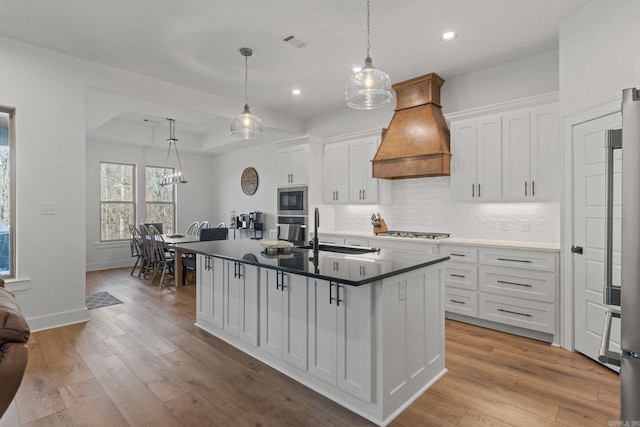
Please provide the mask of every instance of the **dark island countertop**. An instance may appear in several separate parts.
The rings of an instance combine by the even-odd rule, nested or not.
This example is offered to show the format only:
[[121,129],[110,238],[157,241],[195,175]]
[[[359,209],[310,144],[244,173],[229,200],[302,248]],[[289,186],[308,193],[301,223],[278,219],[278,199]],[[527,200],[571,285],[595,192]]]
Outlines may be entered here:
[[183,251],[196,253],[252,265],[354,286],[358,286],[370,283],[413,270],[446,261],[450,257],[442,255],[431,255],[410,250],[382,249],[375,252],[353,255],[322,251],[315,252],[309,249],[293,248],[289,254],[267,255],[259,241],[246,239],[186,243],[175,245]]

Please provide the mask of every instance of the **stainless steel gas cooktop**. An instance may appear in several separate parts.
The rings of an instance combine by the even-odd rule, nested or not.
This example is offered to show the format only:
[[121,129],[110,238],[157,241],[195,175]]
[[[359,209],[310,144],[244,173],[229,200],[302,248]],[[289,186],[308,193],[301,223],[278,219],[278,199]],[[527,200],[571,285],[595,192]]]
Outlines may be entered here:
[[379,236],[383,236],[402,237],[411,238],[434,239],[439,239],[451,237],[449,233],[420,232],[414,231],[398,231],[390,230],[392,231],[387,231],[375,233]]

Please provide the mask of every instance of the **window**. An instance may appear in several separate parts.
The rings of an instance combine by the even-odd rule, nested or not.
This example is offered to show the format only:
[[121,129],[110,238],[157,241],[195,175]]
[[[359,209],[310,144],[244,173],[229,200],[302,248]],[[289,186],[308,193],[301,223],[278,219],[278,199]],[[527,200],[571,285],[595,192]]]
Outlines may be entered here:
[[14,114],[14,110],[4,108],[0,107],[0,275],[4,277],[15,277],[15,270],[15,181],[15,158]]
[[175,186],[171,185],[161,186],[162,179],[166,172],[175,173],[174,169],[161,167],[146,166],[145,171],[145,223],[163,223],[163,233],[168,234],[174,233],[175,227]]
[[107,241],[128,240],[130,237],[129,224],[134,224],[136,216],[135,207],[135,165],[131,164],[111,163],[101,162],[100,179],[100,209],[101,241]]

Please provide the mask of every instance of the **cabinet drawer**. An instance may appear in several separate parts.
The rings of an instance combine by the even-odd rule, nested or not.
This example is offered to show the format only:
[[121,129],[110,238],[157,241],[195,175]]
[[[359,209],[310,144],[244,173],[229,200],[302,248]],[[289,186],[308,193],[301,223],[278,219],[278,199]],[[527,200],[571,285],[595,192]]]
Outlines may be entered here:
[[445,311],[456,313],[473,317],[477,317],[478,311],[478,292],[454,288],[447,288],[445,292]]
[[479,264],[536,270],[556,272],[556,254],[549,252],[523,251],[517,250],[483,249],[479,249]]
[[486,292],[544,302],[554,303],[556,299],[556,277],[555,273],[520,269],[495,267],[479,265],[479,290]]
[[450,256],[452,262],[458,262],[471,263],[476,264],[478,260],[478,250],[475,248],[460,246],[451,246],[443,245],[442,247],[441,254]]
[[555,308],[553,304],[527,300],[479,292],[478,297],[479,301],[478,314],[479,318],[496,322],[551,334],[555,333]]
[[477,266],[463,263],[455,263],[450,261],[445,264],[444,272],[445,284],[447,288],[451,287],[468,289],[469,290],[478,290],[478,285]]

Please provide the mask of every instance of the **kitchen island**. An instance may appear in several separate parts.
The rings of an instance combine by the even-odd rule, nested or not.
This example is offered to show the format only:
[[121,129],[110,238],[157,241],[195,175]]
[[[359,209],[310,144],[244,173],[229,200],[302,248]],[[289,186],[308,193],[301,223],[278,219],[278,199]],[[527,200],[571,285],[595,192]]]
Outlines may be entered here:
[[266,255],[259,243],[252,240],[237,240],[181,244],[180,249],[197,253],[196,325],[380,426],[387,424],[446,372],[444,354],[444,292],[440,264],[449,257],[407,251],[386,249],[369,253],[351,254],[295,249],[286,254]]

